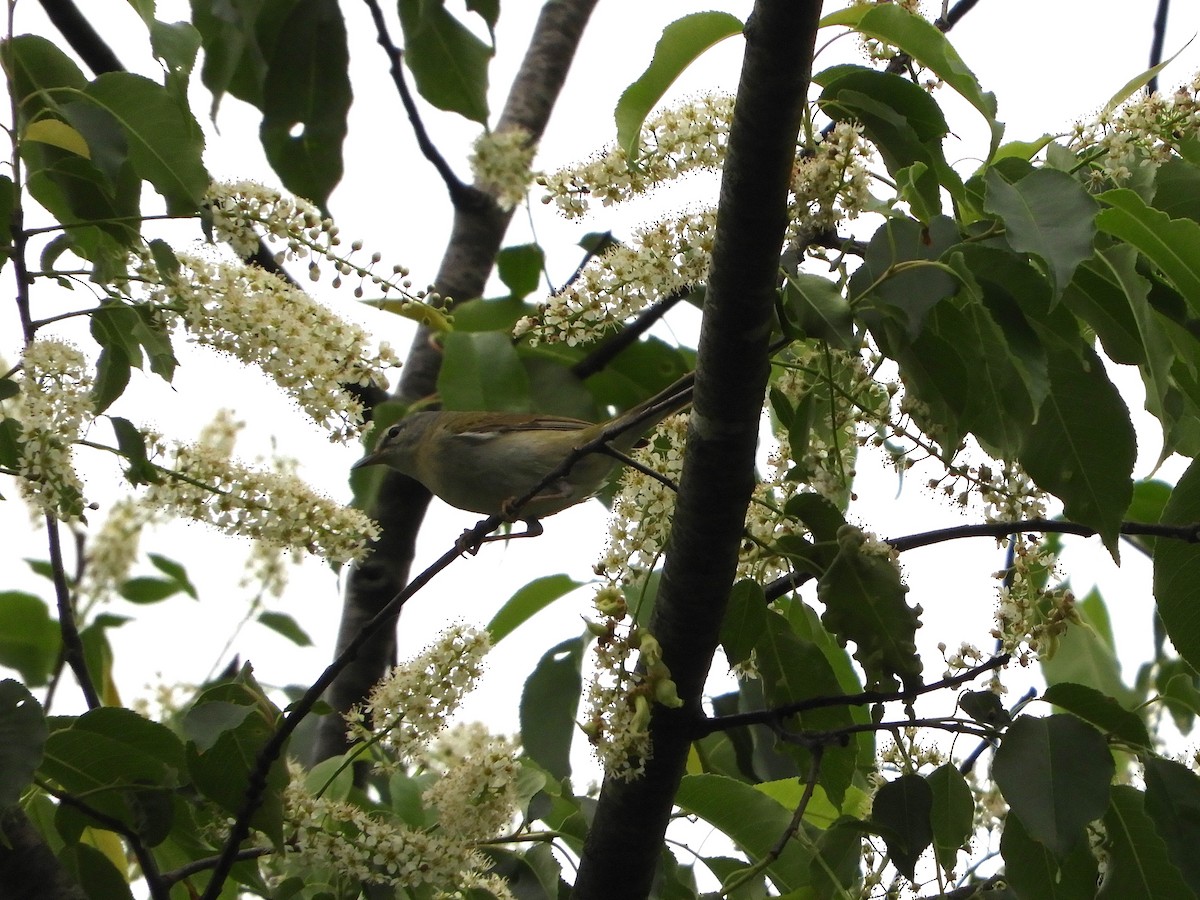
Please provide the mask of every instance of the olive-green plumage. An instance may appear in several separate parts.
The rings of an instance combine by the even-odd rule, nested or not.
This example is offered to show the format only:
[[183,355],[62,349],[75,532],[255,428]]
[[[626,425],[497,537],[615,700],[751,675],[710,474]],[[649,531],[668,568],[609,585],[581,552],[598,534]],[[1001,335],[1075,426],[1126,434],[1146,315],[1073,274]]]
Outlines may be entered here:
[[[534,414],[458,411],[420,411],[407,416],[384,432],[374,450],[356,463],[354,468],[382,463],[413,478],[451,506],[481,514],[510,516],[510,505],[542,481],[576,449],[607,433],[615,433],[608,445],[626,454],[657,422],[691,402],[688,385],[675,387],[603,423],[591,423],[576,419]],[[570,470],[541,489],[515,516],[531,523],[583,501],[595,494],[606,482],[617,461],[602,452],[592,452],[575,462]]]

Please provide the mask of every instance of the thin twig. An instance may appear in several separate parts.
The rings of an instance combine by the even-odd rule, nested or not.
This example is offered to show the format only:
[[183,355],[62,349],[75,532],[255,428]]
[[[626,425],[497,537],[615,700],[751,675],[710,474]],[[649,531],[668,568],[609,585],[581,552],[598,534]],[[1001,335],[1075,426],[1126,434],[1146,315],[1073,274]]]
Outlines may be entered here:
[[[1034,518],[1025,520],[957,526],[883,540],[899,552],[903,552],[952,540],[979,537],[1003,538],[1016,534],[1033,532],[1069,534],[1086,537],[1094,536],[1099,533],[1095,528],[1064,520]],[[1177,525],[1124,521],[1119,526],[1119,534],[1146,536],[1184,541],[1188,543],[1200,543],[1200,522]],[[774,600],[798,588],[817,576],[810,572],[802,571],[783,576],[765,587],[764,592],[768,601]]]
[[43,791],[59,800],[61,804],[75,808],[104,828],[121,836],[128,842],[141,867],[143,876],[153,900],[169,900],[169,887],[162,879],[153,855],[143,842],[140,835],[123,821],[96,809],[86,802],[73,795],[53,787],[41,779],[35,779],[36,783]]
[[[251,818],[261,805],[270,769],[279,758],[287,741],[301,722],[312,710],[328,687],[344,669],[352,663],[362,647],[381,630],[394,622],[404,604],[436,576],[462,555],[457,542],[455,547],[442,555],[389,601],[356,635],[338,656],[296,702],[292,704],[276,731],[259,752],[249,776],[245,796],[222,850],[213,867],[213,874],[202,900],[216,900],[237,857],[241,845],[249,835]],[[467,534],[482,538],[501,524],[501,517],[494,516],[484,520]]]
[[[1149,65],[1150,69],[1158,66],[1162,61],[1170,0],[1159,0],[1153,24],[1153,30]],[[1150,79],[1147,85],[1147,90],[1150,95],[1158,92],[1158,77],[1156,73]]]
[[48,512],[45,517],[51,566],[56,597],[63,658],[76,677],[89,709],[95,709],[102,704],[87,667],[83,645],[76,623],[63,563],[57,519]]
[[485,203],[489,199],[486,194],[473,188],[458,177],[433,143],[422,121],[413,96],[404,77],[402,63],[403,53],[392,41],[384,16],[377,0],[364,0],[370,11],[376,31],[377,41],[384,50],[389,59],[391,76],[411,125],[421,153],[434,167],[442,179],[448,191],[453,206],[457,208]]
[[960,685],[973,680],[982,674],[1006,665],[1010,660],[1010,654],[1002,654],[961,673],[921,687],[891,692],[866,691],[850,695],[816,697],[769,709],[720,716],[706,717],[697,727],[696,740],[717,731],[726,731],[734,728],[758,724],[773,725],[791,716],[816,709],[845,706],[863,706],[889,702],[910,701],[920,696]]
[[[212,856],[190,862],[176,869],[161,874],[161,882],[169,888],[192,875],[215,868],[220,857]],[[256,859],[274,852],[271,847],[254,847],[237,851],[236,861],[240,862]]]

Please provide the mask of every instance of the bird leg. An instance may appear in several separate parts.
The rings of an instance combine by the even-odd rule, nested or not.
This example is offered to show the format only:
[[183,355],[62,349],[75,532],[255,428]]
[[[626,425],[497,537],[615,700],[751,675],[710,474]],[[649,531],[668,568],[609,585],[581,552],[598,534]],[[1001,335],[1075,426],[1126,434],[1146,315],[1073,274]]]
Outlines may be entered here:
[[500,534],[492,534],[481,537],[477,536],[474,529],[469,529],[455,542],[460,554],[476,555],[485,543],[540,536],[544,530],[538,519],[526,519],[524,522],[527,530],[518,533]]

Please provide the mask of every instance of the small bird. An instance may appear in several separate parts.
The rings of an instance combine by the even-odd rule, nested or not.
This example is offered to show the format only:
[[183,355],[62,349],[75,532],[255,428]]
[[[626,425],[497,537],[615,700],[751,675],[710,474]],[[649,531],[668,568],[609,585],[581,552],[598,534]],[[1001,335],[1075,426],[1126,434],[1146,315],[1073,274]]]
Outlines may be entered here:
[[538,520],[561,511],[594,495],[606,482],[617,461],[601,449],[579,458],[566,472],[552,479],[517,510],[513,504],[541,483],[575,451],[605,435],[611,436],[606,445],[621,454],[628,453],[657,422],[691,402],[691,377],[686,376],[661,393],[601,424],[551,415],[476,411],[421,411],[410,414],[384,431],[374,450],[355,463],[353,469],[382,463],[419,481],[435,495],[454,507],[490,516],[524,520],[528,531],[511,537],[535,536],[543,532]]

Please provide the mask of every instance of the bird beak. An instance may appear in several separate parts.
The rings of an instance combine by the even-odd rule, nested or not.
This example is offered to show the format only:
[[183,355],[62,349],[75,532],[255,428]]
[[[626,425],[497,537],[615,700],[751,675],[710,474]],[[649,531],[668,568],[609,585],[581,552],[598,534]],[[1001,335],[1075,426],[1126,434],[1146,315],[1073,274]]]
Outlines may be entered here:
[[369,453],[354,463],[351,467],[351,471],[359,470],[368,466],[374,465],[383,462],[377,450]]

